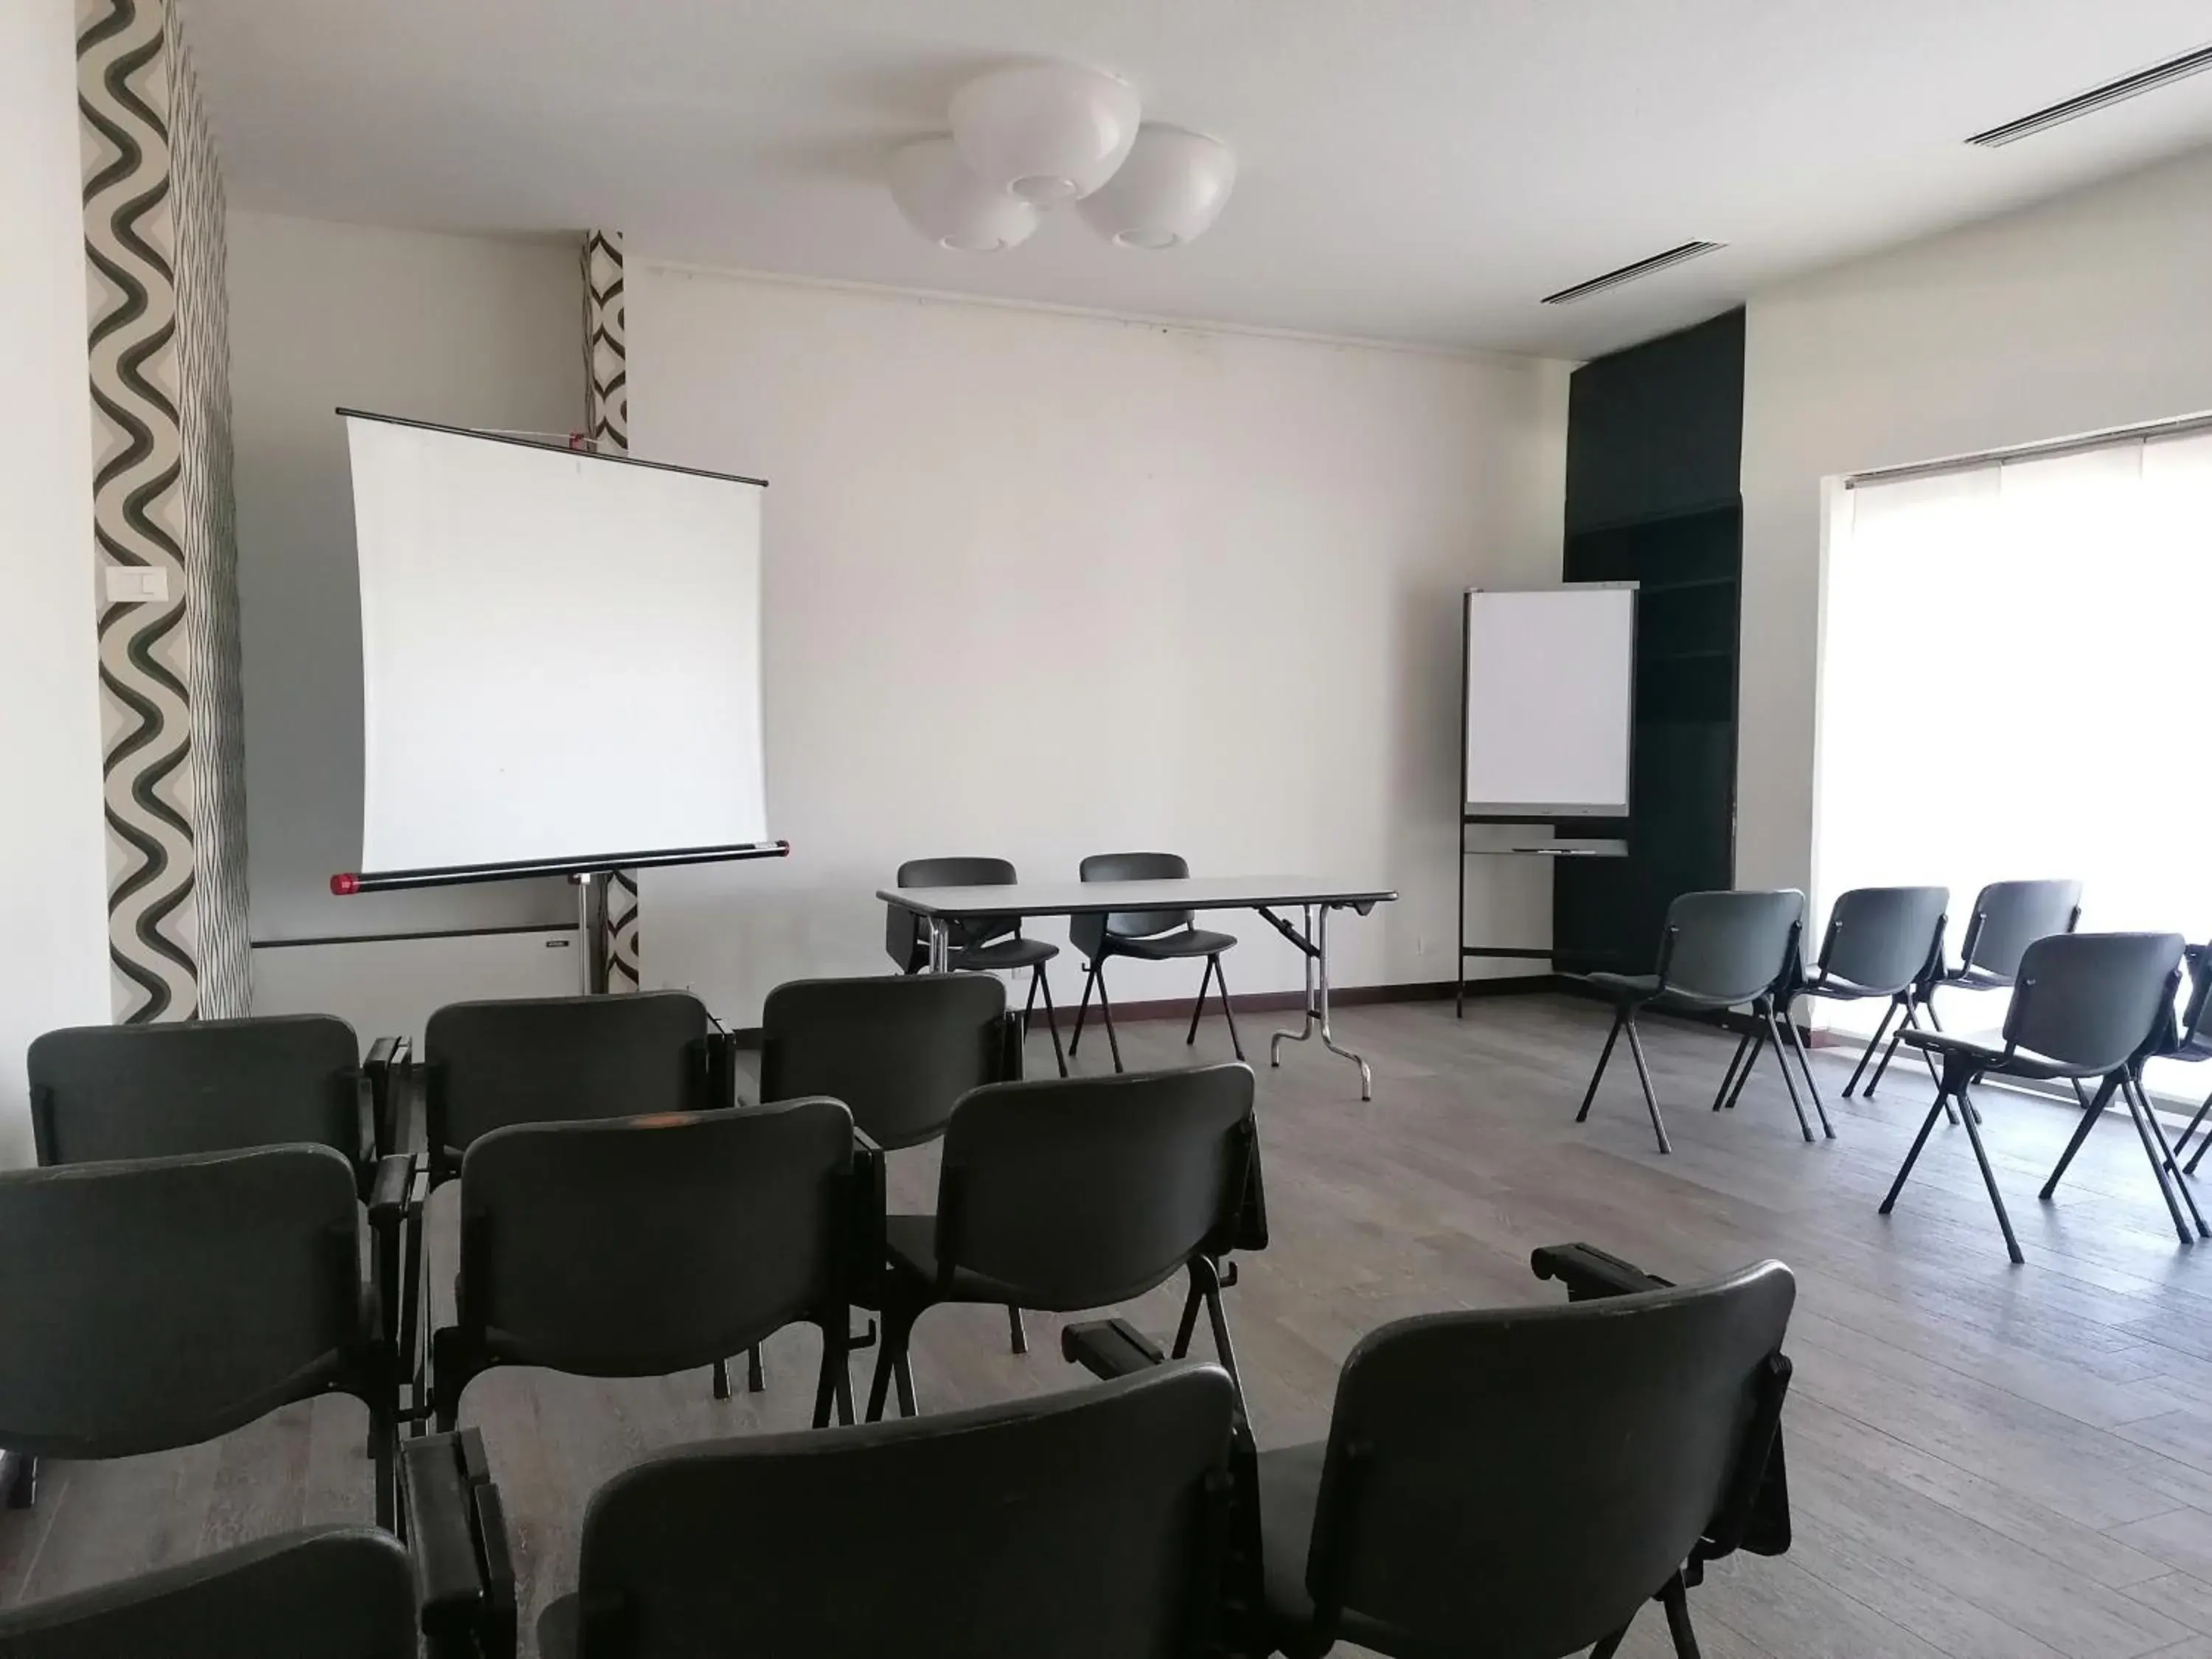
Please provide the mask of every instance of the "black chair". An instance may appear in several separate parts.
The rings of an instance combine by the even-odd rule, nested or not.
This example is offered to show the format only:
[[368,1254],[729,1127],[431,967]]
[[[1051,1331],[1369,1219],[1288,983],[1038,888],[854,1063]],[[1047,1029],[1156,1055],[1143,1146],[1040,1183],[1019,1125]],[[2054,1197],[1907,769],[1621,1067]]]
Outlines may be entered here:
[[[406,1060],[406,1044],[395,1038],[379,1039],[364,1060],[353,1027],[333,1016],[304,1015],[56,1030],[33,1039],[27,1056],[34,1143],[40,1166],[155,1158],[300,1143],[327,1146],[349,1160],[371,1222],[373,1285],[387,1324],[404,1310],[403,1248],[411,1250],[419,1221],[411,1158],[403,1149],[397,1073]],[[27,1504],[36,1484],[35,1462],[16,1478],[15,1499]]]
[[[1962,941],[1960,961],[1955,969],[1946,966],[1940,949],[1911,1000],[1935,1030],[1943,1029],[1934,1006],[1934,992],[1947,986],[1972,990],[2007,989],[2015,983],[2027,948],[2041,938],[2075,932],[2080,923],[2081,883],[2071,879],[2006,880],[1989,884],[1978,892]],[[1905,1031],[1917,1024],[1908,1006],[1905,1018],[1896,1029],[1865,1091],[1872,1099]],[[1931,1078],[1940,1083],[1931,1060]]]
[[[1735,1104],[1765,1045],[1771,1042],[1806,1141],[1814,1139],[1790,1071],[1787,1050],[1794,1048],[1804,1061],[1795,1026],[1778,1018],[1778,1002],[1795,970],[1804,898],[1795,890],[1694,892],[1678,896],[1669,906],[1654,974],[1589,973],[1582,981],[1613,1001],[1615,1015],[1575,1121],[1585,1121],[1618,1038],[1626,1030],[1660,1152],[1671,1152],[1637,1027],[1638,1013],[1649,1006],[1714,1012],[1749,1006],[1754,1022],[1752,1032],[1739,1042],[1714,1103],[1714,1110]],[[1826,1134],[1834,1137],[1818,1096],[1814,1102]]]
[[364,1061],[355,1030],[343,1020],[323,1014],[71,1028],[46,1032],[32,1042],[26,1058],[37,1161],[46,1167],[104,1159],[137,1158],[304,1142],[330,1146],[353,1164],[363,1194],[372,1188],[380,1158],[403,1152],[392,1080],[405,1045],[380,1038]]
[[[481,1136],[516,1124],[616,1119],[635,1115],[729,1107],[736,1100],[733,1041],[714,1030],[704,1005],[685,992],[471,1001],[439,1007],[426,1024],[422,1082],[428,1190],[459,1177],[466,1152]],[[423,1315],[421,1226],[410,1235],[401,1331],[403,1367],[413,1379]],[[727,1397],[726,1376],[716,1371],[715,1397]]]
[[434,1186],[458,1176],[465,1153],[478,1137],[509,1125],[611,1118],[729,1106],[734,1102],[735,1074],[728,1042],[717,1037],[704,1005],[686,992],[477,1001],[447,1005],[433,1012],[425,1027],[423,1080],[425,1128]]
[[1262,1452],[1258,1459],[1267,1650],[1317,1656],[1341,1639],[1394,1656],[1480,1653],[1486,1659],[1559,1659],[1583,1651],[1608,1659],[1647,1600],[1661,1601],[1679,1653],[1695,1659],[1684,1579],[1718,1516],[1740,1518],[1766,1467],[1789,1372],[1780,1352],[1796,1291],[1789,1269],[1771,1261],[1713,1284],[1547,1307],[1443,1314],[1397,1321],[1361,1340],[1342,1369],[1326,1443]]
[[[933,975],[795,981],[774,988],[763,1006],[760,1097],[767,1101],[825,1095],[846,1104],[860,1133],[883,1152],[907,1149],[940,1138],[957,1102],[975,1087],[1021,1079],[1024,1058],[1021,1021],[1008,1013],[1000,981],[986,975]],[[1010,1341],[1017,1354],[1028,1352],[1019,1310],[1008,1308]],[[749,1387],[757,1393],[764,1384],[757,1349],[749,1355]]]
[[413,1659],[418,1648],[412,1571],[406,1549],[386,1532],[368,1528],[327,1526],[287,1533],[128,1579],[0,1611],[0,1655],[16,1659]]
[[[1218,1367],[1189,1363],[1109,1384],[921,1419],[726,1440],[662,1453],[616,1477],[594,1495],[583,1519],[575,1594],[550,1604],[538,1621],[538,1651],[549,1659],[698,1659],[742,1652],[838,1659],[1198,1659],[1213,1652],[1230,1488],[1227,1471],[1236,1390]],[[469,1652],[503,1659],[514,1652],[512,1576],[494,1487],[482,1477],[472,1433],[417,1442],[409,1449],[410,1492],[419,1501],[417,1535],[439,1546],[418,1552],[418,1570],[438,1599],[425,1598],[425,1627],[474,1607],[491,1609]]]
[[[2178,1232],[2185,1243],[2191,1237],[2166,1173],[2174,1164],[2163,1129],[2138,1093],[2135,1072],[2156,1037],[2160,1017],[2172,1007],[2185,946],[2181,938],[2167,933],[2066,933],[2050,936],[2028,945],[2017,961],[2014,993],[1999,1039],[1913,1030],[1903,1032],[1904,1041],[1937,1057],[1942,1064],[1937,1095],[1878,1212],[1888,1215],[1946,1103],[1955,1100],[2013,1262],[2025,1261],[1989,1161],[1967,1090],[1987,1075],[2042,1080],[2102,1079],[2103,1085],[2043,1194],[2046,1198],[2112,1092],[2118,1091],[2134,1121]],[[2194,1215],[2195,1201],[2178,1176],[2173,1183]]]
[[398,1383],[395,1358],[375,1296],[364,1292],[360,1211],[351,1166],[329,1147],[301,1145],[0,1173],[0,1300],[10,1335],[0,1346],[0,1447],[42,1457],[106,1459],[191,1445],[228,1433],[288,1403],[331,1393],[351,1395],[368,1407],[378,1523],[392,1527]]
[[[1023,937],[1019,918],[979,919],[951,922],[950,969],[956,971],[1018,972],[1025,967],[1032,971],[1029,992],[1021,1015],[1025,1033],[1041,994],[1059,1073],[1068,1075],[1045,968],[1060,952],[1050,942]],[[979,856],[911,860],[898,866],[896,884],[902,888],[1012,885],[1018,880],[1015,866],[1008,860]],[[902,975],[915,975],[927,965],[929,945],[921,917],[900,906],[886,906],[886,950]]]
[[1949,894],[1947,888],[1898,886],[1852,889],[1836,898],[1815,963],[1793,988],[1792,996],[1844,1002],[1887,999],[1888,1003],[1842,1093],[1851,1097],[1876,1050],[1881,1048],[1892,1018],[1913,1019],[1913,1006],[1922,988],[1940,967]]
[[833,1404],[851,1419],[846,1364],[848,1321],[855,1273],[881,1255],[870,1152],[856,1149],[851,1115],[836,1100],[813,1099],[621,1120],[511,1126],[480,1137],[463,1160],[456,1323],[436,1331],[432,1346],[434,1395],[438,1427],[452,1429],[468,1382],[498,1364],[528,1364],[599,1377],[656,1376],[716,1363],[793,1322],[816,1323],[823,1343],[814,1420],[827,1423]]
[[[2156,1057],[2193,1063],[2212,1058],[2212,945],[2189,946],[2185,957],[2191,990],[2186,1006],[2156,1052]],[[2212,1112],[2212,1095],[2209,1095],[2172,1147],[2177,1157],[2186,1152],[2190,1142]],[[2193,1176],[2208,1146],[2212,1146],[2212,1135],[2207,1135],[2185,1168]]]
[[1219,1258],[1249,1241],[1243,1230],[1257,1158],[1254,1077],[1247,1066],[1232,1063],[1155,1073],[993,1085],[970,1092],[956,1109],[945,1134],[935,1215],[889,1215],[884,1227],[889,1267],[883,1288],[884,1333],[867,1411],[872,1420],[882,1415],[887,1390],[895,1379],[902,1413],[916,1411],[908,1346],[915,1323],[927,1308],[944,1303],[981,1303],[1072,1313],[1125,1302],[1187,1272],[1191,1292],[1175,1353],[1187,1352],[1198,1304],[1205,1306],[1218,1357],[1234,1377],[1235,1358],[1220,1297]]
[[[1097,992],[1116,1073],[1123,1069],[1103,972],[1105,961],[1115,956],[1156,962],[1203,957],[1207,964],[1193,1009],[1186,1045],[1194,1044],[1209,980],[1218,988],[1221,1006],[1237,1060],[1244,1059],[1220,960],[1222,953],[1238,943],[1234,935],[1195,927],[1192,910],[1180,909],[1079,915],[1070,918],[1070,940],[1088,963],[1082,1001],[1067,1051],[1071,1056],[1077,1051],[1093,988]],[[1128,853],[1092,855],[1081,860],[1079,874],[1083,881],[1107,882],[1188,878],[1188,861],[1176,854]]]

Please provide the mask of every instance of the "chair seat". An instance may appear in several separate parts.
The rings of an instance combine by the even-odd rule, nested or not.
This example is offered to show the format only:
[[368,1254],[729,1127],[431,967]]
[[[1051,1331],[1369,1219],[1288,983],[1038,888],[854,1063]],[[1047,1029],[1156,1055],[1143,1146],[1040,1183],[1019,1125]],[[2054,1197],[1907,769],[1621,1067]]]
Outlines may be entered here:
[[[1315,1632],[1316,1610],[1306,1583],[1306,1571],[1326,1445],[1316,1443],[1261,1452],[1256,1459],[1261,1524],[1262,1599],[1267,1633],[1278,1651],[1291,1656],[1318,1655],[1328,1650]],[[1337,1633],[1343,1640],[1373,1647],[1383,1633],[1354,1612],[1341,1613]]]
[[1047,940],[1023,938],[1010,938],[978,945],[956,948],[950,954],[950,964],[953,969],[978,971],[1012,970],[1038,966],[1053,960],[1059,953],[1058,947]]
[[1109,953],[1142,959],[1170,960],[1212,955],[1231,949],[1238,942],[1235,936],[1214,931],[1189,927],[1152,937],[1106,936]]
[[[938,1266],[934,1250],[935,1216],[921,1214],[890,1214],[884,1218],[884,1239],[887,1254],[896,1268],[934,1288],[938,1283]],[[956,1269],[950,1289],[934,1290],[937,1301],[1012,1304],[1018,1298],[1013,1288],[966,1269]]]
[[1864,986],[1836,975],[1830,975],[1808,978],[1799,985],[1799,994],[1806,996],[1840,1000],[1853,1000],[1893,997],[1905,988],[1900,987],[1881,988]]
[[1660,981],[1656,975],[1627,975],[1598,970],[1581,976],[1583,981],[1619,1002],[1650,1000],[1659,994]]
[[1907,1027],[1901,1035],[1905,1045],[1943,1055],[1958,1055],[1989,1070],[2033,1079],[2051,1079],[2092,1075],[2091,1072],[2025,1050],[2015,1050],[2008,1057],[2002,1033],[1992,1031],[1972,1033],[1941,1032]]

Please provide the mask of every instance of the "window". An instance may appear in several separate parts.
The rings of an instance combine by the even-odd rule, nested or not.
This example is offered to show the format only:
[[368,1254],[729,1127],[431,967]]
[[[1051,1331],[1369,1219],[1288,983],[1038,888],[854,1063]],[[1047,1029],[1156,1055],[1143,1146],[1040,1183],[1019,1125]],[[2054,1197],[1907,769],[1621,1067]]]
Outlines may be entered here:
[[[1815,828],[1819,927],[1835,894],[1862,884],[1944,883],[1951,890],[1953,955],[1977,889],[1992,879],[2071,876],[2084,882],[2083,928],[2175,930],[2201,943],[2212,934],[2212,757],[2201,740],[2212,688],[2212,434],[2193,434],[1856,485],[1844,494],[1831,537],[1826,580]],[[1997,1024],[2002,1001],[1968,1010],[1965,993],[1945,993],[1947,1024]],[[1826,1008],[1840,1030],[1870,1032],[1881,1004]]]

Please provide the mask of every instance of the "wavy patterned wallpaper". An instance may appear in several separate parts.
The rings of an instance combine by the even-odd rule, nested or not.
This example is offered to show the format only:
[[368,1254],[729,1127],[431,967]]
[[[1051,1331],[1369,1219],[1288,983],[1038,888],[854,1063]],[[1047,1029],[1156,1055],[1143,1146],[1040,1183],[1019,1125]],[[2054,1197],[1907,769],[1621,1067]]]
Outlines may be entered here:
[[247,1012],[243,774],[221,175],[172,0],[80,0],[77,14],[94,458],[94,532],[103,576],[119,565],[155,571],[167,597],[100,604],[99,623],[109,857],[110,951],[117,1020],[132,1022],[227,1016]]

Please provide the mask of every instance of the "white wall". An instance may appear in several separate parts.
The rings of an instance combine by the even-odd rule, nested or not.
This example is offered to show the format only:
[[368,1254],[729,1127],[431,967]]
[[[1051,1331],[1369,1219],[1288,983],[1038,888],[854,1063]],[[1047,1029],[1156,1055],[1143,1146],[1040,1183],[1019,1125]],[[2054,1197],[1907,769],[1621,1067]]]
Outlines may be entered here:
[[0,7],[0,223],[8,227],[0,269],[0,315],[9,319],[9,393],[0,403],[0,1167],[31,1161],[23,1052],[33,1036],[58,1025],[105,1022],[110,1018],[96,642],[81,162],[72,9],[53,3]]
[[[2212,409],[2212,150],[2174,163],[1842,267],[1754,297],[1748,307],[1742,477],[1745,531],[1738,881],[1811,886],[1823,479],[1835,475],[2075,434]],[[1928,676],[1931,697],[1972,671],[1972,641],[1961,641],[1956,663],[1897,665]]]
[[[1012,858],[1027,875],[1072,876],[1083,854],[1128,848],[1181,850],[1200,873],[1312,872],[1396,884],[1403,902],[1338,927],[1340,983],[1438,981],[1453,975],[1461,589],[1468,585],[1559,580],[1566,365],[1527,359],[1464,359],[659,269],[632,255],[628,286],[631,434],[636,454],[765,477],[764,608],[769,826],[796,846],[789,861],[646,874],[641,944],[648,981],[696,986],[726,1020],[750,1024],[768,987],[800,974],[889,972],[876,890],[906,857],[971,852]],[[1478,872],[1469,916],[1479,937],[1544,944],[1549,936],[1548,872],[1499,866]],[[1229,975],[1238,992],[1295,988],[1299,959],[1255,916],[1240,915]],[[1196,969],[1128,963],[1114,975],[1120,997],[1188,995]],[[1055,986],[1072,997],[1077,972],[1066,957]]]
[[252,934],[261,940],[574,921],[574,899],[560,883],[509,884],[334,898],[326,887],[331,873],[357,867],[361,837],[362,729],[359,614],[349,471],[340,405],[470,427],[568,432],[584,418],[580,280],[574,241],[455,236],[345,225],[240,211],[228,219],[228,275],[244,673]]

